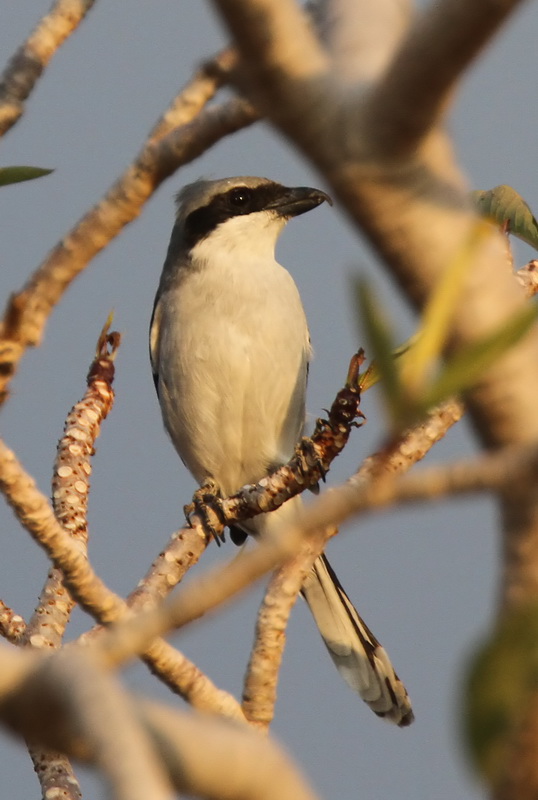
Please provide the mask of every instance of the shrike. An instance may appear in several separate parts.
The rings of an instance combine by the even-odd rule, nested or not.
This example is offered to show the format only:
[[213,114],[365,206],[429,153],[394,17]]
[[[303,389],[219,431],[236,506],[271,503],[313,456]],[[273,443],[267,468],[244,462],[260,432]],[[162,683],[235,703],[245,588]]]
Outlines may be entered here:
[[[150,333],[150,353],[154,378],[165,426],[181,459],[201,486],[209,483],[223,496],[229,496],[245,484],[255,482],[290,459],[303,430],[308,366],[311,353],[308,327],[298,290],[290,274],[275,259],[274,250],[278,238],[288,220],[331,200],[323,191],[306,187],[290,188],[260,177],[238,177],[212,181],[197,181],[179,192],[176,218],[155,301]],[[342,677],[378,715],[404,727],[414,719],[407,693],[395,672],[386,653],[354,608],[324,555],[317,559],[301,590],[329,652]],[[281,508],[240,524],[244,532],[262,536],[270,526],[293,518],[301,501],[298,497],[286,502]],[[232,536],[236,542],[246,535],[234,529]]]

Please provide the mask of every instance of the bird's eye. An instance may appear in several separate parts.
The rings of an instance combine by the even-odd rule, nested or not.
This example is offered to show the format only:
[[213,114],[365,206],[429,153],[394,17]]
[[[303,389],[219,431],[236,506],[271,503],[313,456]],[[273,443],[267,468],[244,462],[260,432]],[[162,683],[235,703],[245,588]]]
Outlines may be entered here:
[[241,187],[232,190],[229,194],[230,200],[233,205],[237,207],[243,208],[247,206],[251,200],[252,194],[251,190],[245,187]]

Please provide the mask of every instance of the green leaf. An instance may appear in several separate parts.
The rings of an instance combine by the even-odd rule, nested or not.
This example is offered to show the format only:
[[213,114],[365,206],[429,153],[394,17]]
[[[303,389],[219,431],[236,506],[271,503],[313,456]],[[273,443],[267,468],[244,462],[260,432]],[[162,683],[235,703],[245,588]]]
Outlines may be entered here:
[[394,362],[392,332],[381,307],[374,295],[368,283],[364,280],[353,280],[359,313],[372,354],[375,365],[370,366],[370,375],[367,383],[371,386],[380,379],[384,399],[392,422],[395,423],[400,420],[407,403],[403,395],[399,372]]
[[415,337],[412,349],[404,362],[402,379],[412,395],[418,396],[424,392],[430,373],[441,353],[449,333],[452,320],[459,303],[465,279],[469,272],[478,249],[485,239],[491,233],[491,229],[482,221],[473,226],[468,238],[454,255],[431,294],[423,313],[420,327]]
[[[359,385],[362,391],[364,392],[380,381],[381,377],[377,366],[377,362],[373,360],[364,372],[359,375]],[[392,352],[393,359],[398,359],[403,357],[411,351],[415,344],[417,338],[417,334],[413,334],[411,337],[395,348]]]
[[478,772],[494,787],[502,777],[511,749],[512,739],[529,708],[529,700],[538,690],[538,604],[532,603],[509,614],[494,632],[490,640],[482,646],[472,660],[464,692],[463,725],[464,740],[471,760]]
[[511,187],[507,185],[500,185],[490,190],[484,191],[477,190],[471,193],[471,198],[480,214],[491,219],[504,229],[516,236],[534,248],[538,250],[538,223],[526,201]]
[[0,168],[0,186],[2,186],[24,181],[35,179],[52,173],[53,169],[46,169],[37,167],[21,166],[11,166],[9,167]]
[[454,354],[446,364],[437,378],[428,390],[424,399],[425,407],[431,407],[448,398],[470,387],[484,371],[503,355],[527,333],[536,320],[538,313],[538,306],[534,304],[529,304],[492,333],[467,346],[458,353]]

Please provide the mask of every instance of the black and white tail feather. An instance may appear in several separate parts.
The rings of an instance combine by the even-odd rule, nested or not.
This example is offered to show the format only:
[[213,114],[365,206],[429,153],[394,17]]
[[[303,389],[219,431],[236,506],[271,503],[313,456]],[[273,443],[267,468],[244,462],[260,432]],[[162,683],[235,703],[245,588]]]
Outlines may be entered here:
[[[301,593],[307,604],[326,647],[341,677],[354,690],[376,715],[400,727],[405,727],[413,723],[414,717],[407,691],[394,669],[387,653],[358,613],[342,586],[326,556],[322,554],[314,563],[302,586]],[[241,524],[243,531],[261,537],[296,521],[302,507],[302,496],[296,496],[283,504],[279,509],[256,517]]]
[[359,615],[345,592],[325,555],[321,555],[316,561],[302,588],[302,592],[330,655],[340,675],[352,689],[356,691],[375,714],[402,727],[410,725],[414,718],[407,692],[395,671],[385,650]]

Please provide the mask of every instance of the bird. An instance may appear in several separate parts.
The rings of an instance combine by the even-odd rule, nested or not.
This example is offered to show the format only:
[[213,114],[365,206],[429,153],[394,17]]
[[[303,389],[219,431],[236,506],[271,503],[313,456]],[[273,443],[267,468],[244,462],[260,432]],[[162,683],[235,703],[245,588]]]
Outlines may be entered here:
[[[150,328],[150,359],[164,426],[181,460],[201,487],[208,487],[222,498],[234,493],[246,484],[256,482],[291,459],[305,423],[305,399],[311,350],[309,330],[299,291],[290,273],[275,260],[275,244],[288,221],[332,200],[325,192],[311,187],[290,187],[263,177],[241,176],[211,180],[202,179],[186,186],[178,193],[175,221],[155,299]],[[407,691],[394,670],[386,652],[355,609],[324,554],[317,559],[304,582],[301,591],[339,673],[377,715],[402,727],[409,725],[414,717]],[[239,545],[248,534],[261,537],[274,526],[295,518],[303,501],[295,496],[279,508],[234,526],[231,537]]]

